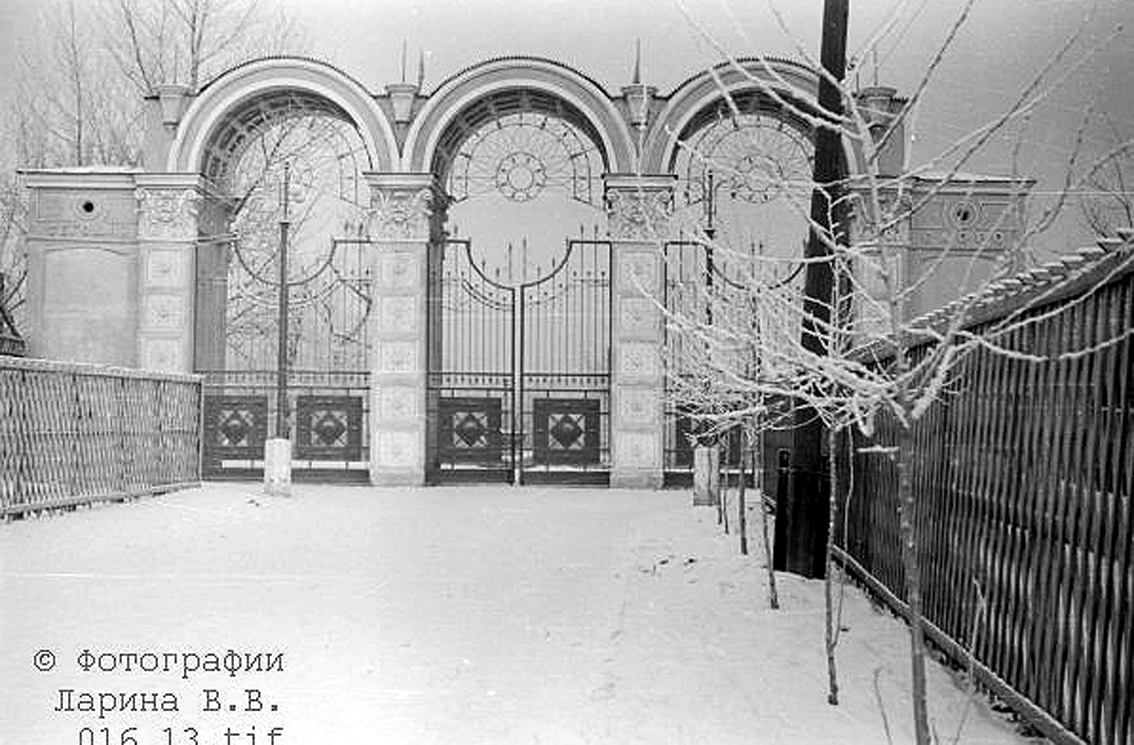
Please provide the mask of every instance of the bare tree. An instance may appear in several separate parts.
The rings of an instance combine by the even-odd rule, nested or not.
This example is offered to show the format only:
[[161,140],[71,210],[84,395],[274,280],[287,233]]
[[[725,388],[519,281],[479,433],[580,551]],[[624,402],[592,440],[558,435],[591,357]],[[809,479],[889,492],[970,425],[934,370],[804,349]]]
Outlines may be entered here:
[[1094,235],[1101,237],[1115,237],[1119,228],[1134,228],[1134,137],[1124,136],[1115,122],[1108,118],[1105,122],[1108,142],[1112,145],[1110,151],[1089,169],[1083,181],[1083,188],[1079,200],[1079,206],[1083,222]]
[[21,186],[15,177],[5,174],[0,185],[0,276],[4,277],[3,286],[0,290],[0,307],[12,315],[15,323],[19,327],[23,312],[24,291],[27,277],[26,263],[23,256],[22,237],[25,231],[25,220],[26,206]]
[[[979,349],[1011,355],[998,341],[1018,325],[1011,320],[978,337],[965,329],[982,292],[1016,269],[1032,235],[1050,225],[1055,213],[1083,183],[1114,163],[1102,159],[1081,173],[1074,173],[1078,150],[1069,161],[1064,196],[1018,234],[1018,240],[998,251],[990,244],[994,232],[1007,229],[1011,212],[1002,213],[988,238],[969,255],[997,257],[986,280],[977,282],[971,263],[963,283],[976,290],[930,318],[913,318],[909,308],[913,294],[928,283],[945,259],[961,256],[957,230],[935,260],[915,269],[909,266],[904,226],[936,199],[945,183],[958,183],[991,139],[1023,120],[1066,79],[1062,70],[1096,51],[1074,52],[1080,36],[1075,34],[999,114],[916,169],[906,160],[895,174],[880,171],[881,155],[898,130],[914,131],[918,103],[934,79],[934,73],[968,18],[971,2],[964,7],[902,109],[882,116],[857,99],[853,90],[825,73],[801,43],[796,50],[816,72],[841,89],[845,115],[822,118],[782,93],[787,85],[766,62],[758,76],[727,54],[727,63],[765,96],[814,128],[831,128],[860,152],[863,169],[827,193],[832,213],[826,222],[813,221],[805,195],[827,187],[819,184],[787,184],[778,170],[758,168],[742,173],[729,163],[714,164],[715,169],[756,183],[758,189],[774,188],[826,247],[825,255],[808,261],[828,263],[836,278],[831,297],[809,299],[824,306],[830,321],[820,321],[809,315],[796,288],[768,280],[785,260],[742,249],[703,231],[697,236],[718,261],[727,258],[732,274],[728,281],[705,282],[697,302],[676,307],[671,299],[658,298],[672,336],[680,339],[671,367],[670,392],[720,429],[742,420],[755,430],[774,425],[768,401],[794,401],[815,412],[832,434],[829,447],[833,458],[840,433],[856,430],[869,437],[883,417],[897,422],[898,439],[892,445],[871,447],[868,452],[890,461],[896,468],[902,557],[909,625],[914,730],[919,745],[930,743],[926,687],[924,626],[916,515],[919,499],[910,476],[915,454],[912,426],[939,402],[956,366]],[[829,702],[838,702],[833,650],[838,638],[837,613],[832,613],[833,598],[828,585],[827,649],[830,674]],[[804,322],[825,339],[825,354],[804,343]],[[844,485],[833,484],[829,518],[834,527]],[[918,174],[931,168],[944,174],[935,187],[916,182]],[[854,215],[850,232],[834,218],[842,208]],[[1010,180],[1018,197],[1026,192],[1030,181],[1018,176]],[[929,341],[929,353],[912,356],[912,349]],[[827,557],[828,577],[832,574],[830,542]],[[776,161],[754,154],[750,162]],[[721,96],[733,100],[722,85]]]
[[240,61],[259,56],[299,52],[306,46],[302,33],[289,17],[263,0],[103,0],[100,9],[106,34],[106,50],[122,74],[144,95],[162,84],[182,83],[195,92],[202,83]]
[[[37,34],[18,50],[17,95],[7,118],[9,137],[1,144],[9,150],[0,159],[7,167],[34,168],[102,166],[134,166],[141,162],[144,96],[163,83],[184,83],[194,90],[213,76],[249,57],[302,51],[306,43],[289,17],[267,0],[101,0],[97,4],[60,0],[43,9]],[[9,308],[20,308],[24,291],[22,192],[15,176],[6,176],[2,186],[0,268],[8,277],[5,290]]]
[[37,167],[135,164],[138,159],[141,101],[109,66],[97,40],[87,32],[96,19],[90,6],[78,6],[71,0],[66,3],[48,7],[41,17],[39,38],[20,51],[16,103],[13,111],[15,140],[12,144],[19,167]]

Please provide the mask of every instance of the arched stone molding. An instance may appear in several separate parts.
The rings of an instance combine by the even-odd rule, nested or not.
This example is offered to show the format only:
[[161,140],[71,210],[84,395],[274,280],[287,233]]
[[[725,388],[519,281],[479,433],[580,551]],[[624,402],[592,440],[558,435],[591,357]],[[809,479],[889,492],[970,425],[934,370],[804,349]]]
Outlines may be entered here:
[[563,100],[582,112],[602,140],[601,145],[609,172],[633,171],[635,164],[635,149],[627,123],[606,92],[594,81],[566,65],[538,58],[515,57],[488,61],[466,69],[445,81],[432,93],[409,129],[403,153],[402,170],[408,172],[430,172],[439,140],[447,128],[465,108],[477,100],[508,89],[534,89]]
[[166,160],[166,170],[170,172],[200,172],[210,139],[231,113],[250,100],[282,91],[293,91],[328,102],[347,116],[357,126],[368,153],[371,169],[378,171],[397,170],[398,150],[393,127],[374,99],[357,81],[328,64],[309,59],[280,57],[256,60],[231,69],[206,85],[195,98],[180,120]]
[[[737,60],[741,69],[731,62],[721,63],[711,72],[706,70],[688,79],[675,89],[651,125],[644,144],[642,162],[642,173],[664,173],[670,170],[680,135],[696,116],[722,99],[722,87],[731,94],[760,90],[762,86],[770,89],[785,100],[798,102],[806,107],[817,109],[819,78],[812,70],[796,62],[771,58]],[[853,164],[851,150],[847,147],[847,162]]]

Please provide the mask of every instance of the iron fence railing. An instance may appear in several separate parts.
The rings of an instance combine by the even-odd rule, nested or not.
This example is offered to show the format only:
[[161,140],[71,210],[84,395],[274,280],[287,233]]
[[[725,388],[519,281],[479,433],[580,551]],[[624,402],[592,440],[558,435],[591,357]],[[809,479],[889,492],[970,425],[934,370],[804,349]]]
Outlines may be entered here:
[[[969,330],[983,335],[1001,326],[1007,316],[1031,320],[995,337],[1004,351],[981,350],[968,357],[954,373],[940,401],[913,426],[912,469],[926,633],[960,664],[972,668],[979,680],[1058,743],[1134,744],[1134,555],[1134,523],[1131,508],[1134,456],[1134,276],[1128,264],[1101,283],[1024,310],[1017,304],[1001,313],[984,313]],[[856,435],[853,459],[840,458],[840,485],[853,484],[837,553],[851,569],[898,611],[905,614],[905,578],[900,546],[896,467],[891,460],[862,446],[896,444],[899,426],[890,416],[879,423],[873,440]],[[912,351],[915,361],[928,352],[927,346]]]
[[0,513],[4,518],[28,512],[104,500],[121,499],[192,485],[200,482],[200,418],[202,386],[201,377],[137,371],[93,365],[0,357]]

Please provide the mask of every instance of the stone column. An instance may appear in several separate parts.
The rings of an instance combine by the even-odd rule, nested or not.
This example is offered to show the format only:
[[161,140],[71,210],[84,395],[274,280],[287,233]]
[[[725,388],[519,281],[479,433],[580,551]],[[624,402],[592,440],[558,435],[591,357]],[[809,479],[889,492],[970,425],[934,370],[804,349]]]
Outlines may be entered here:
[[191,372],[193,368],[196,270],[195,252],[198,235],[198,209],[203,193],[202,177],[196,174],[138,174],[135,178],[138,209],[138,309],[137,359],[139,368],[170,372]]
[[605,179],[609,234],[612,242],[612,370],[611,435],[612,459],[611,486],[623,488],[660,488],[663,480],[664,417],[663,315],[659,304],[663,302],[664,263],[663,248],[671,212],[675,177],[670,175],[607,175]]
[[433,176],[427,173],[391,174],[371,173],[366,175],[371,191],[370,237],[373,241],[373,300],[371,326],[371,353],[370,466],[371,482],[376,485],[420,485],[425,483],[426,429],[427,314],[426,310],[428,254]]

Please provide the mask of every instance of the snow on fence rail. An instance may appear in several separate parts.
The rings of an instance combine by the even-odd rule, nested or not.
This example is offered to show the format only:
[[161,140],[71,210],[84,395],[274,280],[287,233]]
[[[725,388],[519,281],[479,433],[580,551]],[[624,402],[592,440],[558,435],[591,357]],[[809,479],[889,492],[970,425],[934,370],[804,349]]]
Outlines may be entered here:
[[[961,665],[971,666],[980,681],[1057,742],[1134,745],[1134,637],[1134,580],[1132,486],[1134,479],[1134,278],[1129,245],[1055,293],[1028,292],[977,310],[972,331],[986,334],[1010,316],[1037,320],[996,339],[1006,349],[1049,358],[1039,362],[983,349],[962,363],[942,401],[914,426],[913,472],[927,634]],[[899,613],[905,614],[903,564],[900,556],[896,468],[883,454],[858,452],[858,447],[897,443],[896,422],[882,422],[872,441],[856,434],[852,494],[847,505],[845,535],[838,536],[840,558]],[[843,447],[840,484],[853,475]],[[929,344],[913,351],[914,359],[929,352]]]
[[198,376],[166,374],[82,364],[0,357],[0,513],[4,518],[25,512],[160,492],[200,482],[200,412],[202,379]]

